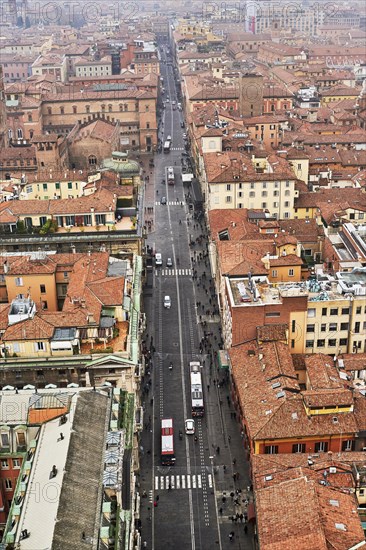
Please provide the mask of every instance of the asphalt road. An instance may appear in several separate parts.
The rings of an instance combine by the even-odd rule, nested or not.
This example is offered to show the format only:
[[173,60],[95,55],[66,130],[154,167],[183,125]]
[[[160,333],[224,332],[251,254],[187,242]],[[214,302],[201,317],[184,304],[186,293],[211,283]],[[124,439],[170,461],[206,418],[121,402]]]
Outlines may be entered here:
[[[154,222],[146,244],[162,254],[164,266],[154,267],[144,293],[144,301],[147,318],[146,345],[152,352],[152,366],[146,373],[143,380],[144,428],[141,443],[140,493],[147,495],[141,499],[141,527],[142,539],[150,550],[207,550],[215,548],[253,549],[253,527],[248,523],[246,534],[244,518],[233,523],[232,516],[248,513],[247,502],[252,498],[249,488],[248,467],[238,424],[233,416],[228,375],[217,368],[215,353],[220,344],[219,319],[216,299],[212,292],[208,260],[199,256],[207,251],[204,220],[196,221],[185,200],[186,193],[181,180],[181,160],[185,145],[181,126],[182,112],[172,109],[172,101],[177,101],[173,67],[167,63],[163,52],[161,68],[166,94],[170,100],[165,109],[159,137],[164,141],[168,135],[173,136],[170,154],[155,154],[155,167],[148,184],[147,205],[154,208]],[[197,442],[192,435],[184,435],[185,419],[192,417],[190,403],[189,363],[197,359],[202,365],[205,407],[205,416],[196,420]],[[176,461],[175,466],[162,466],[160,459],[160,421],[171,416],[174,422],[174,442]],[[161,184],[167,166],[175,166],[175,186]],[[167,294],[171,299],[171,309],[165,309],[162,302]],[[202,241],[191,247],[189,242],[198,238],[203,233]],[[168,269],[166,262],[169,256],[174,265]],[[159,204],[162,196],[166,197],[167,205]],[[180,429],[184,434],[182,441],[178,436]],[[234,533],[233,540],[228,539],[230,531]],[[171,361],[174,369],[168,369]],[[206,332],[206,341],[201,341]]]

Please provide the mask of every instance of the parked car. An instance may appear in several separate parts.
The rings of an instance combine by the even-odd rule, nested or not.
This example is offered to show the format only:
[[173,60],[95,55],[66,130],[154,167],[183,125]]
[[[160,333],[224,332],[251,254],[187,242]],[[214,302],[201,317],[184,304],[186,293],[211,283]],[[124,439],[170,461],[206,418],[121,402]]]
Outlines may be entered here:
[[155,256],[155,265],[157,266],[161,266],[162,264],[162,254],[160,253],[156,253]]
[[160,200],[160,204],[162,205],[166,205],[167,204],[167,200],[165,196],[162,196]]
[[168,260],[167,261],[166,263],[167,267],[172,267],[173,265],[172,259],[170,257],[166,259]]
[[164,308],[170,309],[171,307],[171,301],[170,296],[165,296],[164,299]]

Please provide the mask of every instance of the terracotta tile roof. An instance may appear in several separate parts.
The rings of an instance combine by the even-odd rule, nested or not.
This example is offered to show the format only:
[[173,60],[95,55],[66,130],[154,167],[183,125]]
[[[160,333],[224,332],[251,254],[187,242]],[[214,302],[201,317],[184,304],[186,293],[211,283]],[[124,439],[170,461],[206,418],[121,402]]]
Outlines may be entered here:
[[305,360],[306,369],[311,389],[313,390],[326,389],[336,389],[343,388],[343,383],[340,378],[337,370],[331,357],[327,355],[317,353],[306,357]]
[[124,292],[124,285],[125,281],[123,277],[107,277],[103,279],[98,279],[97,281],[93,282],[88,285],[90,289],[95,295],[100,302],[105,306],[111,306],[122,305]]
[[258,343],[262,342],[279,341],[287,342],[288,324],[283,323],[281,324],[277,324],[257,326],[257,339]]
[[8,324],[8,315],[10,307],[10,304],[6,304],[2,303],[0,305],[0,333],[4,331],[7,328]]
[[324,229],[322,225],[318,225],[315,219],[311,219],[307,220],[303,219],[292,219],[288,220],[280,220],[279,222],[280,228],[286,231],[291,234],[296,235],[297,240],[302,243],[309,242],[317,242],[319,236],[324,236]]
[[364,541],[364,535],[360,519],[357,510],[357,503],[355,495],[328,486],[324,486],[302,474],[301,469],[293,479],[287,479],[275,485],[259,489],[256,495],[257,522],[259,543],[262,550],[281,550],[285,548],[295,548],[299,550],[346,550]]
[[283,266],[292,266],[301,265],[303,264],[303,260],[299,257],[294,254],[289,254],[284,256],[284,255],[280,256],[276,259],[269,258],[271,269],[272,267]]
[[238,275],[245,275],[250,271],[255,275],[266,274],[268,273],[262,261],[264,255],[273,248],[273,241],[267,241],[264,243],[254,240],[249,242],[239,241],[229,242],[231,241],[219,241],[217,245],[221,269],[221,273],[233,276]]
[[56,328],[80,328],[84,327],[88,325],[87,318],[87,310],[82,308],[79,310],[75,310],[71,312],[67,311],[63,311],[51,312],[44,310],[38,313],[38,316],[45,321]]
[[3,337],[4,341],[40,340],[49,340],[53,335],[55,328],[54,326],[46,321],[36,314],[33,318],[25,320],[9,326],[6,330]]
[[[233,348],[229,351],[231,360],[233,377],[238,391],[238,396],[247,425],[250,439],[257,440],[320,436],[343,433],[355,434],[358,430],[356,421],[357,415],[352,412],[342,412],[337,415],[337,423],[333,422],[333,415],[329,414],[307,416],[304,404],[304,400],[298,384],[291,356],[287,345],[280,342],[266,342],[259,346],[253,341]],[[349,391],[340,389],[335,396],[333,391],[332,400],[328,391],[326,390],[317,394],[328,394],[328,400],[337,403],[349,402]],[[313,392],[309,397],[315,400],[317,392]],[[256,353],[253,357],[247,354],[252,350]],[[280,382],[280,386],[273,387],[274,382]],[[260,360],[259,354],[263,355]]]
[[356,354],[345,354],[338,356],[338,360],[342,359],[344,364],[344,368],[347,372],[361,370],[366,370],[366,353],[358,353]]
[[243,208],[244,209],[226,209],[222,210],[218,209],[208,211],[210,229],[211,231],[211,236],[214,241],[219,239],[219,233],[223,231],[227,230],[229,235],[229,240],[239,240],[244,236],[250,235],[253,237],[259,234],[257,225],[248,221],[248,210]]
[[54,259],[51,255],[47,255],[42,259],[33,260],[30,256],[26,256],[16,257],[16,260],[11,263],[8,271],[9,275],[18,275],[41,274],[50,274],[55,273],[57,265]]
[[353,403],[353,395],[351,390],[343,389],[337,387],[335,388],[328,388],[330,389],[322,388],[319,390],[306,390],[302,392],[303,399],[307,407],[314,408],[320,408],[330,406],[351,406]]
[[256,498],[256,504],[258,537],[261,550],[282,550],[286,548],[295,548],[299,550],[329,550],[322,527],[317,501],[314,483],[303,477],[298,479],[289,481],[257,491]]

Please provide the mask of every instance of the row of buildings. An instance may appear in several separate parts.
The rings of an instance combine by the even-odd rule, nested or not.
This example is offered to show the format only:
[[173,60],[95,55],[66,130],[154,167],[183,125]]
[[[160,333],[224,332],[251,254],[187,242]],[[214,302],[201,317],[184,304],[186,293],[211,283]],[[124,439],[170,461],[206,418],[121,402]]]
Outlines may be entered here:
[[[209,257],[219,301],[224,346],[228,354],[219,354],[219,368],[230,367],[232,399],[242,431],[244,453],[249,461],[255,497],[248,510],[248,521],[255,521],[259,548],[359,548],[365,544],[365,481],[366,309],[365,184],[364,180],[366,136],[363,123],[366,97],[357,75],[360,63],[364,63],[364,32],[355,33],[347,51],[341,52],[338,40],[346,32],[342,13],[332,21],[343,33],[330,33],[314,8],[302,7],[302,17],[287,16],[286,22],[299,37],[290,39],[284,28],[284,14],[263,12],[252,22],[260,33],[226,33],[224,47],[219,38],[220,23],[213,12],[211,24],[204,26],[191,19],[179,20],[172,31],[173,59],[181,85],[190,145],[210,232]],[[306,35],[326,36],[327,44],[306,44]],[[345,66],[334,71],[325,65],[330,61]],[[346,25],[355,26],[352,16]]]

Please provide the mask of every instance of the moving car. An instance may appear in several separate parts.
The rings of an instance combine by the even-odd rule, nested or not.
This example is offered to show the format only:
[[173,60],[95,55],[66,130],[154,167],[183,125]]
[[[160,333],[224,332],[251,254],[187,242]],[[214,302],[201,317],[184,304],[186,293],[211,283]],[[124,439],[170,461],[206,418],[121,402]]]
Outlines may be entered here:
[[167,204],[167,200],[165,196],[162,196],[160,200],[160,204],[162,205],[166,205]]
[[195,431],[195,421],[192,419],[186,419],[185,422],[185,433],[188,435],[194,435]]
[[164,299],[164,308],[170,309],[171,307],[171,301],[170,296],[165,296]]
[[172,259],[171,258],[167,258],[167,262],[166,263],[167,267],[172,267],[173,265]]
[[155,265],[157,266],[161,266],[162,264],[162,254],[160,253],[156,253],[155,256]]
[[185,124],[184,121],[181,121],[180,126],[181,124],[181,128],[185,128]]
[[187,139],[187,134],[185,133],[183,133],[183,139]]
[[172,138],[171,135],[168,135],[166,139],[167,141],[171,141]]

